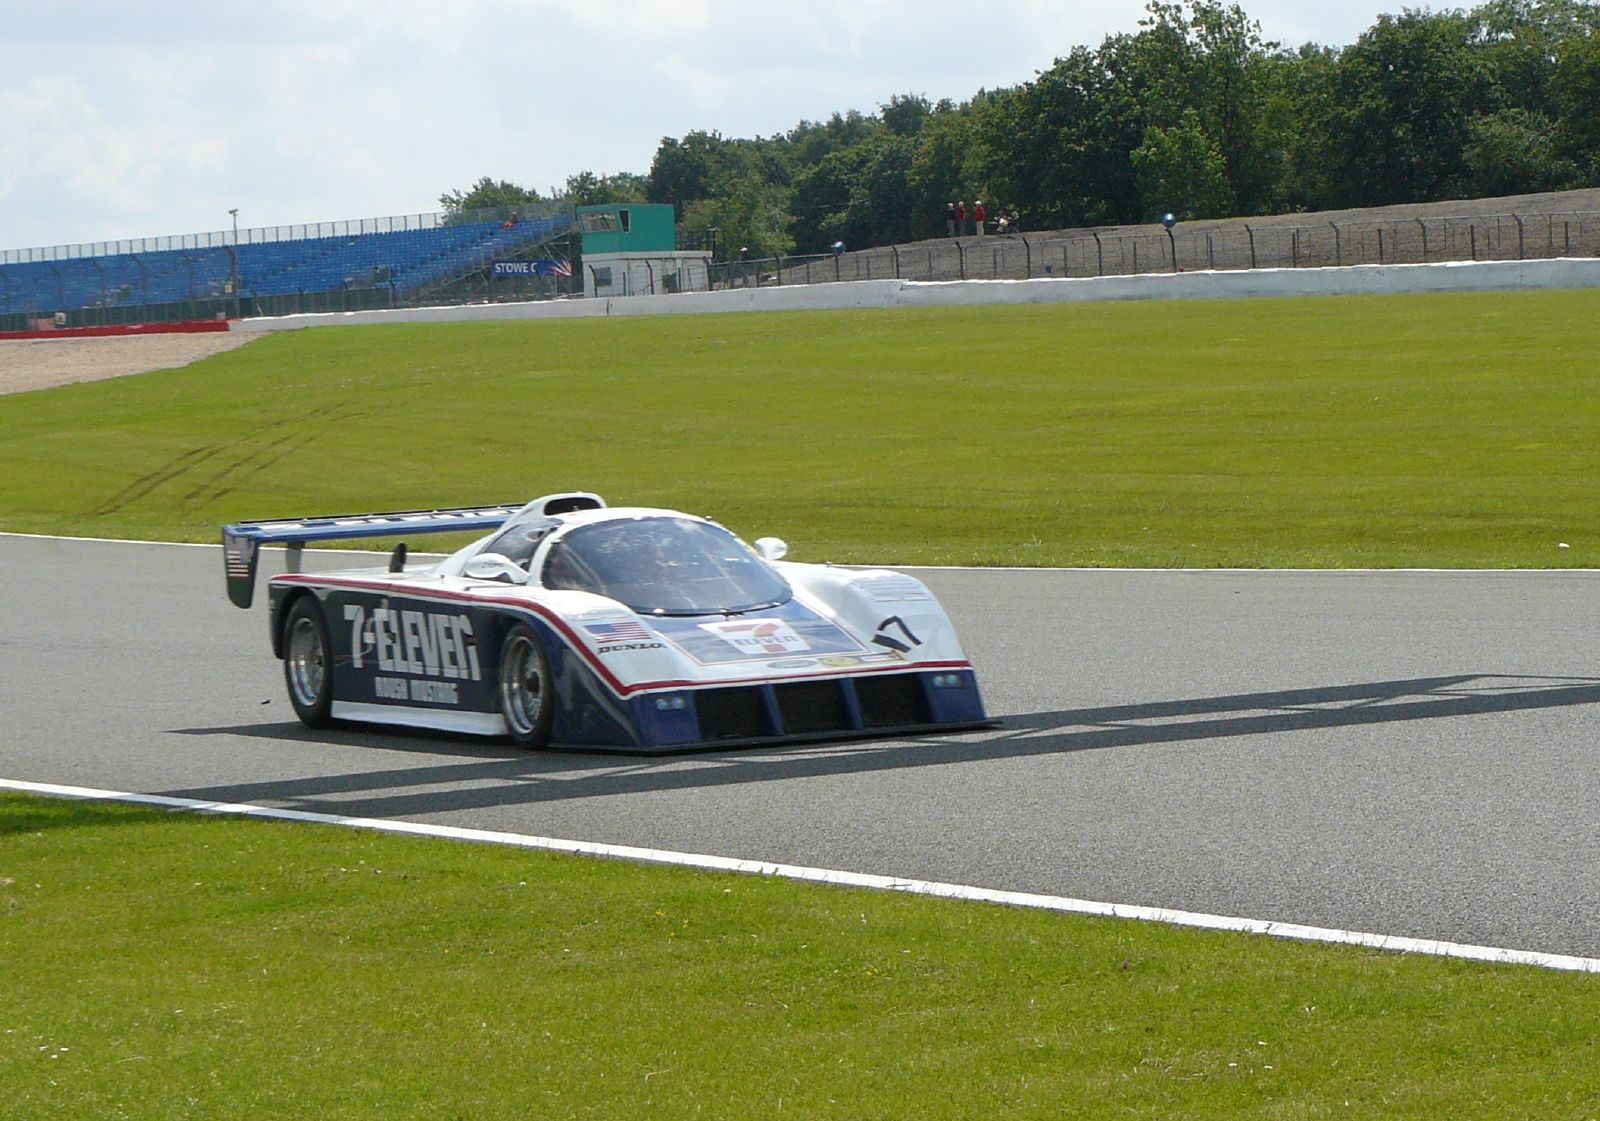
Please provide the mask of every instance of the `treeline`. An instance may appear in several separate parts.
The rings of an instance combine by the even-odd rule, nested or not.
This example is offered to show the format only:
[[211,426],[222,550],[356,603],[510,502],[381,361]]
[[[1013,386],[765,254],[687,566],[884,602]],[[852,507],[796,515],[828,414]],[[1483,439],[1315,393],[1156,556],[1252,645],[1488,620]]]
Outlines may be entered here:
[[[701,131],[662,140],[647,174],[577,175],[553,194],[577,205],[628,200],[672,203],[686,232],[715,229],[720,257],[746,246],[756,255],[821,252],[837,240],[854,249],[944,235],[947,202],[983,198],[991,215],[1016,214],[1024,228],[1062,228],[1147,221],[1169,211],[1187,219],[1371,206],[1556,190],[1600,184],[1600,6],[1590,0],[1492,0],[1475,9],[1383,15],[1350,46],[1285,48],[1261,38],[1261,26],[1236,5],[1207,0],[1153,1],[1135,33],[1108,36],[1097,48],[1078,47],[1022,86],[978,93],[960,104],[909,94],[893,97],[872,117],[853,110],[767,138],[739,139]],[[538,201],[537,190],[486,180],[440,199],[447,210]]]

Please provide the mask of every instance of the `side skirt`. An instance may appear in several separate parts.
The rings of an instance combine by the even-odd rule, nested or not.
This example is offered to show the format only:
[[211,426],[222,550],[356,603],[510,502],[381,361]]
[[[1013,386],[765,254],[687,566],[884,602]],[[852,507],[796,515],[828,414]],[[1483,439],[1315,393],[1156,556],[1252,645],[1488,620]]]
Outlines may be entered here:
[[331,717],[365,723],[397,725],[458,733],[492,736],[502,736],[508,733],[503,718],[497,713],[450,711],[407,706],[372,704],[334,700],[331,709]]

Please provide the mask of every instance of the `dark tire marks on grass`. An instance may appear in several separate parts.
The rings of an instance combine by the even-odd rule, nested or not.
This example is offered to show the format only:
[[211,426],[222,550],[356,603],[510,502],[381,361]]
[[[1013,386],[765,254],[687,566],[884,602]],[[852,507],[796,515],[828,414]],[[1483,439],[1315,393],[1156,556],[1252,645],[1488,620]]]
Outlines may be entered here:
[[182,477],[225,450],[228,445],[213,444],[188,451],[153,471],[139,477],[86,513],[86,517],[103,517],[118,513],[129,505],[148,495],[164,484]]
[[350,408],[321,414],[309,425],[304,419],[282,420],[250,429],[248,446],[245,440],[207,445],[190,450],[134,480],[83,515],[94,519],[116,514],[168,484],[188,480],[190,487],[181,497],[180,508],[188,509],[226,496],[334,428],[360,419],[369,413]]
[[311,426],[302,420],[283,421],[257,429],[255,435],[266,437],[290,428],[294,429],[255,448],[240,458],[228,462],[181,497],[181,509],[193,509],[197,504],[210,503],[236,492],[248,481],[261,475],[292,454],[311,444],[334,429],[367,416],[368,412],[347,409],[321,414]]
[[218,472],[183,495],[180,509],[190,509],[198,502],[215,500],[234,492],[246,480],[260,474],[304,445],[306,441],[297,439],[292,435],[285,435],[258,448],[242,458],[228,463]]

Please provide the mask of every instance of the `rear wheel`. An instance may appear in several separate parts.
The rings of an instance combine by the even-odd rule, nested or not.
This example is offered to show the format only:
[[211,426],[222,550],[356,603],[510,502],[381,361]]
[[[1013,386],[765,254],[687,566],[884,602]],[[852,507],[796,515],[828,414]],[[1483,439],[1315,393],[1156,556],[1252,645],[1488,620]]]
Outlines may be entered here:
[[529,748],[542,748],[548,743],[553,714],[552,697],[548,664],[538,637],[529,627],[519,624],[509,630],[502,646],[499,665],[498,692],[500,707],[511,740],[518,745]]
[[289,611],[284,634],[284,673],[290,700],[300,720],[308,727],[323,728],[331,724],[332,680],[333,659],[328,629],[320,607],[312,597],[307,596],[297,600]]

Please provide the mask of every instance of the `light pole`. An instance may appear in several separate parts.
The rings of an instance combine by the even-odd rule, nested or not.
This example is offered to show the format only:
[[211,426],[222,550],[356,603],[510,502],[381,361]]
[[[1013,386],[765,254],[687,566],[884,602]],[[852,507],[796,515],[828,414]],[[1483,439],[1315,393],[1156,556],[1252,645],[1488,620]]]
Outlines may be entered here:
[[231,289],[233,297],[234,318],[239,318],[240,301],[239,290],[239,263],[238,208],[230,208],[229,213],[232,219],[233,239]]

